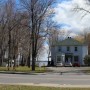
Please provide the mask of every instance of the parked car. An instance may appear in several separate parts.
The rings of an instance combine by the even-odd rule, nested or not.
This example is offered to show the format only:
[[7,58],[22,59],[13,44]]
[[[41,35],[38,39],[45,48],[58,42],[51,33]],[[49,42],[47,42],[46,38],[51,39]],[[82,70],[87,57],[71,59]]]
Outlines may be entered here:
[[78,63],[73,63],[73,67],[80,67],[80,64]]
[[66,67],[72,67],[72,63],[71,62],[67,62],[63,65]]

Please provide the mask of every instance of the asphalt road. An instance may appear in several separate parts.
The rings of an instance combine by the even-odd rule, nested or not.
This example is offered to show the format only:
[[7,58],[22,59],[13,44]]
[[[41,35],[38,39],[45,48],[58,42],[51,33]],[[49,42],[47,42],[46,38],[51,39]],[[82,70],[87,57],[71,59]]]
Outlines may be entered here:
[[15,74],[0,74],[0,84],[16,84],[14,83],[18,84],[20,83],[24,84],[22,83],[27,84],[31,84],[29,83],[38,84],[52,84],[67,85],[90,85],[90,76],[88,75],[79,74],[75,73],[68,73],[60,75],[62,74],[60,73],[48,73],[44,74],[40,74],[34,75],[29,75]]

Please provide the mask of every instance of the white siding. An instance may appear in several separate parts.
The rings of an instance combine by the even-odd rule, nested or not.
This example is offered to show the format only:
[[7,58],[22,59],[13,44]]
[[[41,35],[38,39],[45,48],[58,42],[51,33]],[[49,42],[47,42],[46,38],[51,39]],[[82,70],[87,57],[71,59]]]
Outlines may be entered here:
[[54,45],[51,49],[51,60],[54,60],[54,64],[56,64],[56,51],[57,51]]
[[[64,53],[73,53],[73,56],[79,56],[79,61],[80,65],[83,65],[85,63],[83,61],[85,56],[88,55],[88,46],[77,46],[77,50],[76,52],[75,49],[76,46],[68,46],[70,47],[70,51],[67,51],[67,46],[61,46],[61,52]],[[60,46],[54,46],[56,47],[52,47],[51,52],[51,60],[52,58],[54,60],[54,64],[56,64],[56,57],[58,53],[60,53],[58,49],[60,49],[58,47]]]
[[[64,53],[73,53],[73,56],[79,56],[79,62],[80,62],[80,65],[82,61],[82,46],[77,46],[78,49],[77,49],[77,51],[74,50],[75,46],[70,46],[70,51],[67,51],[67,46],[62,46],[62,52],[64,52]],[[73,57],[74,58],[74,57]],[[74,61],[73,62],[74,62]]]
[[82,64],[84,64],[84,61],[83,61],[86,55],[88,55],[88,46],[82,46]]

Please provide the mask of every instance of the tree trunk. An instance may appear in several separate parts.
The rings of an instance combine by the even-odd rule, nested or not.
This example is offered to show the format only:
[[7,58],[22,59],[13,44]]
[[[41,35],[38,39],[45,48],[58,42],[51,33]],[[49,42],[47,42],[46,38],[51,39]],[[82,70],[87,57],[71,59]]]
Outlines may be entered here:
[[28,56],[28,60],[27,64],[30,69],[30,55]]
[[13,69],[15,70],[16,64],[16,62],[15,53],[13,57],[14,63]]
[[11,50],[11,32],[9,28],[9,36],[8,47],[9,45],[8,54],[8,69],[9,71],[9,67],[10,63],[9,62],[11,58],[10,54],[11,54],[10,48]]
[[35,63],[36,59],[34,54],[32,54],[32,71],[35,71]]
[[34,33],[33,31],[32,36],[33,36],[32,41],[32,71],[35,71],[35,66],[36,56],[35,52],[36,54],[35,49],[35,38],[33,33]]
[[31,0],[31,15],[32,27],[32,32],[31,36],[32,42],[32,71],[35,71],[35,28],[34,15],[34,2],[35,1]]

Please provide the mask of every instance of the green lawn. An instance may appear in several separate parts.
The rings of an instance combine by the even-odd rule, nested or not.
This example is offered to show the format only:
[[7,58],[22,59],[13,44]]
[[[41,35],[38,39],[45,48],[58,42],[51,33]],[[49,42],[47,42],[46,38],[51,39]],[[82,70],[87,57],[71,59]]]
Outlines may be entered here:
[[90,90],[90,88],[63,88],[49,87],[45,87],[31,86],[21,86],[17,85],[19,86],[11,85],[0,85],[0,90]]
[[[22,72],[31,72],[31,68],[29,68],[26,66],[19,66],[18,68],[17,66],[15,70],[14,71],[12,67],[11,66],[9,71],[13,71]],[[42,72],[46,72],[46,68],[44,67],[36,67],[35,72],[39,72],[37,73]],[[0,67],[0,71],[8,71],[7,67]]]

